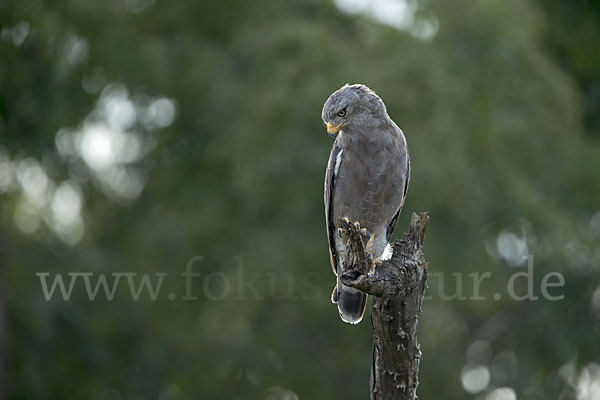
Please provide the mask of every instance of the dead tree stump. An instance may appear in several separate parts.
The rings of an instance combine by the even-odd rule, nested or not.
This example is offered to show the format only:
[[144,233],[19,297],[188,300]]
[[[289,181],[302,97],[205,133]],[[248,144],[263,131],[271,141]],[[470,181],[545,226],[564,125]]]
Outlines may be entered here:
[[343,221],[341,233],[348,250],[348,261],[341,278],[343,284],[360,290],[373,296],[371,303],[371,319],[374,337],[370,386],[370,400],[417,400],[418,375],[421,357],[420,347],[417,340],[418,317],[420,313],[426,287],[428,268],[422,249],[429,218],[426,212],[417,216],[414,212],[408,233],[394,243],[393,257],[373,269],[366,256],[360,231],[351,223]]

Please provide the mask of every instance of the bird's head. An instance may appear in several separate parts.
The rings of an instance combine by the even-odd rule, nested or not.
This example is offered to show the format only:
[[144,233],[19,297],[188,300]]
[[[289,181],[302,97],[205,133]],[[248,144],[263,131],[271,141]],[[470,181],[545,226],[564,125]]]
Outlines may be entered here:
[[344,132],[353,130],[352,128],[371,124],[376,117],[383,116],[387,114],[385,106],[382,100],[370,89],[366,86],[361,84],[347,84],[331,94],[325,103],[322,112],[322,118],[327,127],[327,132],[331,138],[335,138],[339,131],[344,127]]

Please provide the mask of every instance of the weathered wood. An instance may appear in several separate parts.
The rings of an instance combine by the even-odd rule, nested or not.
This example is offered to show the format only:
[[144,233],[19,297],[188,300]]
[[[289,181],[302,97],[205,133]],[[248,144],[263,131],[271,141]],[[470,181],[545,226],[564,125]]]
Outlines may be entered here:
[[421,357],[420,347],[417,340],[418,317],[420,313],[426,285],[428,269],[422,250],[429,217],[425,212],[417,216],[414,212],[408,233],[394,243],[394,250],[392,258],[373,268],[364,251],[365,238],[361,234],[359,228],[348,222],[342,222],[341,234],[346,242],[348,253],[348,261],[341,279],[344,284],[361,290],[373,296],[371,303],[371,318],[374,337],[371,376],[371,400],[417,400],[418,375]]
[[2,300],[0,297],[0,400],[5,399],[6,393],[6,385],[7,383],[5,373],[6,375],[5,366],[5,347],[4,349],[5,335],[4,311],[3,307]]
[[[7,350],[5,346],[7,329],[6,326],[6,322],[4,304],[2,293],[6,293],[0,282],[0,400],[4,400],[8,395],[8,391],[7,386],[8,384],[6,364],[7,360],[6,352]],[[0,270],[6,263],[6,251],[7,247],[0,233]]]

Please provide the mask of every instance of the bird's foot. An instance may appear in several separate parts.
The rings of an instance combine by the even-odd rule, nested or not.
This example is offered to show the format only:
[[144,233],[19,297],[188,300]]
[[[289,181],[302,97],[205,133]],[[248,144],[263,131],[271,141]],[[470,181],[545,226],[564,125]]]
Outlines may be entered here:
[[371,237],[371,233],[365,228],[364,227],[360,229],[360,233],[364,243],[368,242],[369,241]]
[[343,236],[343,230],[353,229],[360,234],[362,240],[365,244],[369,241],[372,236],[370,232],[367,228],[361,226],[360,222],[358,221],[351,222],[347,216],[342,219],[343,222],[342,227],[338,229],[338,235]]
[[369,231],[365,228],[361,228],[360,223],[357,221],[351,222],[349,218],[341,218],[339,224],[338,234],[343,241],[347,249],[346,259],[348,263],[348,266],[344,266],[344,269],[349,268],[347,270],[356,269],[359,275],[367,272],[371,264],[366,262],[365,258],[366,256],[365,247],[371,235]]
[[367,253],[366,258],[368,264],[370,268],[368,268],[372,271],[375,266],[376,261],[375,260],[371,253]]
[[373,271],[375,268],[379,267],[384,263],[380,260],[376,260],[373,256],[372,254],[367,252],[366,259],[370,267],[370,271]]

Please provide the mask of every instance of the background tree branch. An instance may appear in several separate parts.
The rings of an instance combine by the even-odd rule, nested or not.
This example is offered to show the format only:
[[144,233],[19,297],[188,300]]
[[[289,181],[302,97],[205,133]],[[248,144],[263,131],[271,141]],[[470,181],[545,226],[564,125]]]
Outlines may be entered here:
[[348,263],[341,278],[344,284],[361,290],[373,296],[371,303],[371,318],[374,338],[370,387],[371,400],[412,400],[417,398],[416,393],[421,353],[417,338],[418,317],[420,313],[426,285],[428,266],[423,255],[422,248],[429,219],[427,213],[413,214],[408,233],[394,243],[394,250],[392,258],[373,269],[366,257],[363,240],[359,229],[351,223],[342,221],[342,235],[349,250]]

